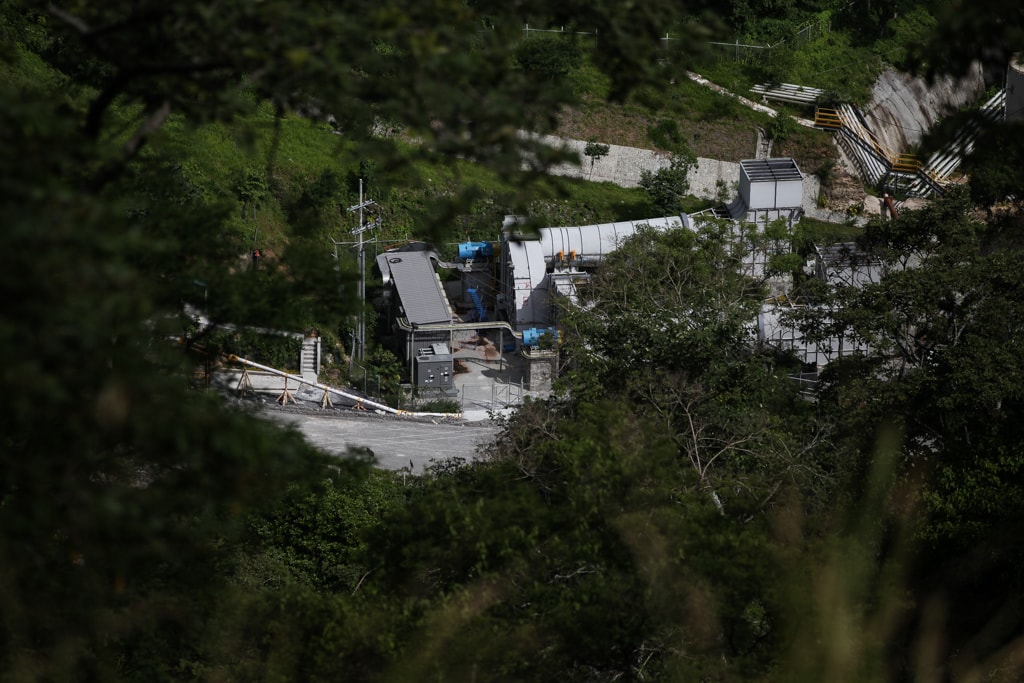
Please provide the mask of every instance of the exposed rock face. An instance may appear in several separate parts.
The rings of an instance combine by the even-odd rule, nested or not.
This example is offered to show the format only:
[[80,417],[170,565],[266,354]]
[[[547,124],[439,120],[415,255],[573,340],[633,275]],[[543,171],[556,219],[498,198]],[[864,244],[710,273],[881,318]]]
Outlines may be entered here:
[[981,65],[976,65],[968,75],[959,79],[943,77],[930,86],[921,78],[895,71],[884,71],[875,82],[871,100],[862,110],[870,128],[890,151],[897,153],[903,152],[920,141],[923,134],[941,119],[965,106],[975,103],[984,94],[985,86]]
[[865,195],[864,184],[859,178],[843,170],[838,169],[833,172],[833,177],[828,187],[822,190],[827,201],[828,208],[837,211],[847,211],[851,206],[863,203]]

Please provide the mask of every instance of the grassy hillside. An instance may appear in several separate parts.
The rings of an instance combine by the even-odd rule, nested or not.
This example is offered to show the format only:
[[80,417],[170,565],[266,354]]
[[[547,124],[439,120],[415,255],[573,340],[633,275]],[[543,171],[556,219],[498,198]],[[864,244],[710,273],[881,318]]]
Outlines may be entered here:
[[[174,159],[186,181],[207,200],[231,203],[235,238],[266,249],[279,248],[289,233],[289,215],[310,202],[324,223],[324,236],[345,241],[357,218],[345,210],[358,202],[358,177],[365,177],[365,195],[377,200],[381,227],[377,234],[382,241],[390,242],[430,236],[427,229],[441,202],[473,187],[478,198],[472,206],[454,211],[447,219],[447,238],[451,243],[470,238],[495,238],[505,215],[524,212],[550,224],[572,224],[645,217],[658,213],[642,190],[564,178],[546,178],[535,181],[532,201],[522,206],[517,192],[524,178],[501,178],[488,169],[458,159],[444,163],[414,162],[411,166],[397,169],[379,168],[372,159],[362,158],[327,124],[289,114],[278,121],[268,106],[230,125],[215,123],[190,128],[173,116],[148,148],[147,156]],[[694,209],[703,206],[695,199]]]
[[[669,152],[673,141],[683,143],[698,156],[735,162],[755,156],[758,128],[770,129],[772,118],[749,108],[734,98],[725,96],[686,78],[678,78],[659,93],[641,88],[624,103],[607,102],[609,83],[589,61],[588,50],[597,49],[593,39],[583,39],[581,43],[581,63],[570,73],[579,105],[562,111],[557,132],[564,137],[587,140],[593,138],[601,142]],[[821,131],[794,126],[787,137],[772,149],[777,156],[793,156],[806,172],[816,172],[826,160],[835,156],[830,137]],[[752,70],[743,70],[743,63],[716,59],[711,54],[706,61],[694,66],[701,74],[741,95],[749,95],[749,87],[765,77]],[[560,34],[547,34],[545,39],[553,41],[566,40]],[[788,110],[793,115],[810,116],[808,111]],[[666,141],[664,133],[667,129],[673,131],[672,140]]]
[[[723,7],[728,25],[689,67],[736,94],[749,96],[752,85],[765,82],[789,82],[823,89],[837,100],[864,102],[879,72],[888,66],[907,67],[912,50],[935,24],[928,7],[910,2],[891,18],[879,6],[873,11],[848,3],[776,3],[784,19],[774,18],[771,6],[759,6],[766,16],[757,16],[754,3],[733,2],[733,16]],[[583,38],[584,59],[571,75],[581,102],[561,115],[559,132],[564,136],[646,148],[665,150],[649,132],[666,119],[678,125],[682,138],[698,156],[735,161],[754,156],[758,127],[769,127],[771,119],[688,80],[680,79],[661,94],[638,92],[625,104],[607,104],[608,83],[586,59],[586,51],[596,47],[594,38]],[[798,126],[772,149],[776,156],[793,156],[804,170],[813,174],[835,156],[828,134]],[[793,116],[811,117],[814,109],[771,105]],[[562,36],[546,34],[554,41]]]
[[[522,178],[500,177],[475,165],[455,159],[441,164],[418,161],[403,169],[379,169],[373,159],[362,158],[326,123],[291,115],[278,119],[267,105],[229,124],[213,123],[193,128],[172,116],[146,148],[144,158],[174,165],[185,183],[205,200],[229,207],[231,235],[241,254],[253,247],[275,250],[288,240],[295,211],[314,211],[326,237],[345,241],[356,219],[344,209],[357,201],[357,178],[367,178],[367,194],[378,201],[382,220],[378,236],[387,242],[423,237],[438,202],[474,187],[475,204],[448,210],[446,240],[493,238],[505,214],[525,212],[547,224],[572,224],[646,217],[658,213],[643,191],[561,178],[537,180],[531,200],[522,203]],[[589,61],[584,41],[579,64],[569,73],[579,105],[561,112],[558,131],[563,136],[666,151],[680,142],[702,157],[736,161],[754,156],[758,128],[772,128],[772,119],[685,78],[669,85],[665,92],[637,91],[625,103],[607,103],[609,83]],[[777,140],[772,153],[795,157],[803,170],[813,174],[834,154],[826,133],[788,125],[784,138]],[[64,87],[66,79],[29,51],[20,50],[18,60],[0,70],[0,81],[50,90]],[[711,57],[698,67],[711,78],[742,93],[770,67]],[[814,54],[824,54],[843,34],[829,34],[822,43],[808,44],[791,62],[797,66]],[[83,102],[88,89],[68,89],[72,107],[75,91]],[[693,210],[705,204],[694,199]]]

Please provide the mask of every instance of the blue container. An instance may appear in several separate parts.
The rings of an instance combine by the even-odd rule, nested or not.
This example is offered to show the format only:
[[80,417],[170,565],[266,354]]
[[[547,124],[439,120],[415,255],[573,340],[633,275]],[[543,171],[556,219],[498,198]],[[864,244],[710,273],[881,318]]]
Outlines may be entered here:
[[469,241],[464,243],[459,243],[459,258],[464,259],[472,259],[493,256],[493,245],[489,242],[475,242]]
[[523,346],[536,347],[540,345],[540,340],[543,335],[550,333],[553,337],[554,341],[558,341],[558,332],[556,328],[530,328],[523,331]]

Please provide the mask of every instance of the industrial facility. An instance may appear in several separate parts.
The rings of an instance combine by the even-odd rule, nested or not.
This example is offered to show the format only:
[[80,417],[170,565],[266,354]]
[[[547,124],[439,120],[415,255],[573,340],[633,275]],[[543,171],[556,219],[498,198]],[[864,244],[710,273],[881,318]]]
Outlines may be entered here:
[[[383,306],[393,347],[407,365],[415,386],[452,389],[455,373],[453,350],[464,334],[491,335],[503,354],[514,353],[522,363],[525,382],[533,390],[545,390],[556,371],[559,298],[575,302],[577,289],[610,253],[644,226],[661,231],[698,228],[703,220],[730,220],[738,240],[748,231],[762,232],[768,223],[781,220],[792,226],[803,216],[803,175],[792,158],[741,161],[738,196],[726,207],[713,211],[589,225],[540,228],[531,234],[523,233],[524,219],[507,215],[498,240],[460,243],[457,262],[445,262],[429,244],[415,243],[384,252],[375,259],[384,285]],[[778,307],[767,303],[756,326],[762,341],[792,348],[800,344],[799,338],[779,322]],[[769,252],[754,250],[741,266],[750,276],[765,278],[767,261],[774,253],[791,249],[789,243],[777,245]],[[809,364],[827,360],[827,353],[810,350],[800,353]],[[440,267],[455,275],[443,283],[437,272]]]
[[[603,260],[643,226],[659,231],[699,229],[705,220],[729,220],[739,241],[751,232],[762,235],[769,224],[781,220],[791,227],[804,216],[804,176],[792,158],[770,158],[740,161],[737,196],[727,205],[698,213],[586,225],[527,229],[527,219],[507,215],[496,240],[460,243],[458,262],[444,263],[429,245],[410,245],[381,254],[377,260],[385,290],[386,310],[394,343],[417,387],[450,387],[455,373],[452,355],[458,333],[494,334],[501,354],[514,353],[522,362],[524,383],[543,392],[557,372],[558,311],[562,302],[576,302],[577,292]],[[836,358],[868,350],[851,339],[804,340],[791,313],[802,304],[789,298],[788,282],[769,279],[766,265],[775,254],[790,253],[790,243],[765,246],[763,239],[739,266],[747,274],[768,283],[769,296],[751,327],[759,343],[792,351],[811,374]],[[819,246],[806,274],[836,285],[861,286],[884,276],[880,263],[850,244]],[[1019,57],[1009,65],[1006,88],[981,108],[1014,119],[1024,110],[1024,67]],[[457,282],[442,282],[436,273],[439,267],[458,274]],[[895,217],[895,205],[888,201],[889,215]]]

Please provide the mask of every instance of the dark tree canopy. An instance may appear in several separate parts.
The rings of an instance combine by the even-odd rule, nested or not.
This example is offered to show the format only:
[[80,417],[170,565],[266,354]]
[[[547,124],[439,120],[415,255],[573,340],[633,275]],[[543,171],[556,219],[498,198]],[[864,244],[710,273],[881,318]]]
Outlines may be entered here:
[[[200,359],[214,347],[182,305],[202,303],[213,320],[293,329],[339,321],[355,310],[353,274],[337,267],[325,242],[340,200],[352,191],[354,167],[318,170],[280,204],[291,231],[275,268],[241,268],[246,240],[230,227],[234,208],[260,212],[279,179],[280,135],[265,158],[234,174],[225,197],[204,194],[169,140],[211,122],[238,123],[230,144],[253,145],[246,115],[270,108],[277,133],[291,119],[329,127],[354,150],[360,178],[410,168],[418,160],[472,160],[515,179],[524,189],[563,154],[519,132],[549,133],[574,94],[560,77],[573,52],[529,64],[522,26],[550,25],[597,34],[590,63],[610,79],[611,98],[669,85],[698,41],[676,40],[669,55],[659,39],[667,30],[705,37],[705,2],[418,0],[331,2],[308,0],[76,0],[48,3],[13,0],[0,6],[0,288],[5,294],[0,336],[5,404],[0,416],[0,678],[4,680],[804,680],[903,680],[948,666],[948,678],[1020,673],[1022,472],[1022,289],[1020,240],[1011,228],[971,220],[963,196],[868,227],[862,244],[891,266],[882,282],[860,290],[815,291],[829,315],[808,319],[808,335],[842,331],[869,340],[876,353],[837,363],[816,403],[804,401],[788,376],[799,364],[754,344],[749,322],[764,295],[761,283],[736,272],[747,253],[724,224],[711,220],[694,232],[642,232],[602,265],[581,305],[563,318],[566,392],[518,411],[480,465],[440,467],[411,481],[370,469],[368,452],[329,460],[292,432],[261,421],[228,399],[187,388]],[[950,47],[927,67],[956,70],[975,57],[997,61],[1020,46],[1020,8],[980,7],[966,13],[955,3],[939,7],[941,26],[925,51]],[[678,211],[679,175],[693,160],[680,156],[666,175],[646,181],[666,211]],[[992,196],[1008,191],[1007,169],[978,158],[980,189]],[[820,9],[819,3],[740,2],[763,17]],[[443,198],[445,210],[466,205],[474,192]],[[381,355],[374,361],[391,375],[396,361]],[[871,20],[893,8],[876,2]],[[1001,145],[982,140],[981,157]],[[933,623],[944,609],[952,626]]]
[[[238,588],[271,576],[293,605],[315,612],[309,586],[355,586],[366,571],[357,559],[333,570],[321,561],[286,561],[266,546],[285,547],[298,536],[283,520],[252,528],[250,519],[286,500],[321,495],[326,482],[360,499],[367,468],[361,459],[331,463],[293,434],[255,419],[206,393],[185,390],[199,351],[181,302],[202,302],[215,320],[303,329],[313,321],[335,321],[352,310],[351,297],[337,297],[339,281],[323,237],[324,212],[344,189],[341,175],[325,173],[289,205],[293,234],[277,269],[251,272],[237,266],[241,243],[225,229],[230,207],[225,198],[204,196],[182,173],[181,162],[163,143],[161,133],[173,122],[184,129],[211,121],[229,121],[269,104],[281,117],[298,113],[316,122],[330,118],[341,137],[370,151],[382,166],[401,166],[416,157],[475,159],[499,170],[518,171],[526,158],[539,169],[557,156],[517,133],[522,129],[548,133],[570,90],[538,81],[512,63],[524,20],[599,29],[603,45],[596,62],[608,72],[618,97],[640,84],[668,83],[667,66],[659,62],[658,33],[684,15],[679,3],[603,3],[391,2],[71,0],[57,3],[7,2],[0,9],[3,73],[0,90],[2,288],[6,301],[0,327],[6,407],[0,416],[0,612],[0,677],[58,680],[162,680],[195,677],[246,677],[273,651],[291,680],[309,679],[309,662],[289,659],[289,642],[249,636],[256,624],[291,623],[264,602],[267,593]],[[238,199],[252,212],[275,177],[272,154],[265,169],[238,178]],[[358,550],[356,531],[331,545],[293,543],[303,557],[322,547]],[[391,650],[372,646],[365,662]],[[398,129],[403,137],[382,137],[380,128]],[[376,508],[360,501],[348,510]]]

